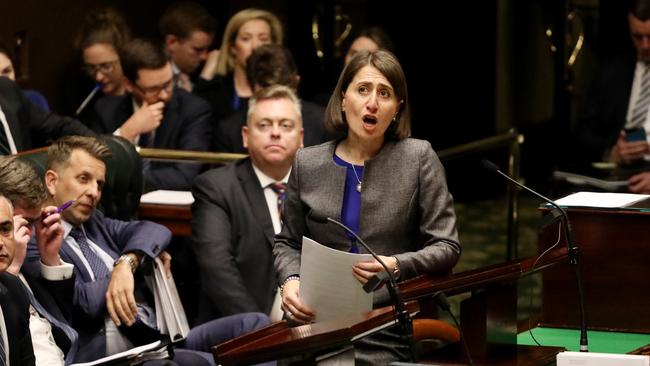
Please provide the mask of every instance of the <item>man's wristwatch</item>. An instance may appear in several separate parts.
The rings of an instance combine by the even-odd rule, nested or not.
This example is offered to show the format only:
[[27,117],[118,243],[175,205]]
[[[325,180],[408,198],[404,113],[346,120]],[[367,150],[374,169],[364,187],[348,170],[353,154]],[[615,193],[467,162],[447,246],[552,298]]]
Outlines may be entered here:
[[399,261],[396,257],[392,257],[395,258],[395,265],[393,271],[393,275],[394,279],[398,279],[400,276],[400,265]]
[[127,262],[130,266],[132,273],[135,273],[136,269],[137,269],[138,265],[137,261],[130,255],[128,254],[122,254],[114,263],[114,267],[123,262]]

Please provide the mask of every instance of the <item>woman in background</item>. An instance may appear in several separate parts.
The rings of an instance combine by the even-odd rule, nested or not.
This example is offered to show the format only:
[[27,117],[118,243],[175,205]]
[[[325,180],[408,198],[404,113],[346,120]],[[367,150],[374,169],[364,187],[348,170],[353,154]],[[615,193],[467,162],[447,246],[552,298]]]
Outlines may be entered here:
[[283,44],[283,29],[279,20],[273,13],[260,9],[248,8],[240,11],[231,17],[226,26],[219,52],[212,52],[201,74],[201,78],[195,85],[194,92],[209,102],[212,107],[215,120],[219,121],[246,106],[247,101],[253,92],[246,77],[246,61],[254,49],[263,44]]

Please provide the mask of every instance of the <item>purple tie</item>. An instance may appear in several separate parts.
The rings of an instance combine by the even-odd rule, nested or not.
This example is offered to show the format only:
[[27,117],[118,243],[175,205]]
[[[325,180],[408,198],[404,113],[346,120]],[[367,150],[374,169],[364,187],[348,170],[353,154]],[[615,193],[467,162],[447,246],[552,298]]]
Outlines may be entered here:
[[277,194],[278,198],[277,203],[277,207],[281,223],[282,221],[283,223],[284,213],[284,202],[286,195],[287,183],[277,182],[270,185],[270,188]]
[[101,259],[98,254],[93,251],[87,241],[85,234],[78,228],[73,228],[68,235],[75,239],[81,250],[81,251],[89,264],[94,275],[96,280],[110,276],[110,272],[105,263]]

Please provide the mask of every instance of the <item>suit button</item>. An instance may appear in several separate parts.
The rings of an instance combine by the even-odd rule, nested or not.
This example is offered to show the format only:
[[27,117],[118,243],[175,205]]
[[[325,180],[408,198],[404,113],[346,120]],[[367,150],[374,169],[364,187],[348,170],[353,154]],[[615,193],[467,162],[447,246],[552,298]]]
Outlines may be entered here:
[[157,245],[155,245],[153,249],[153,253],[157,253],[159,250],[159,246]]
[[105,333],[105,328],[101,328],[99,331],[100,336],[101,335],[104,335]]

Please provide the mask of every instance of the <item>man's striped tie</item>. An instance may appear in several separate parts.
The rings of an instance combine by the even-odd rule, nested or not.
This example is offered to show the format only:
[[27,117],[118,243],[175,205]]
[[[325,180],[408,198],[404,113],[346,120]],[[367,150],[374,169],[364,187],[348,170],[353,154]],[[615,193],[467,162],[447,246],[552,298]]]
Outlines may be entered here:
[[643,73],[639,94],[632,111],[631,116],[629,123],[626,127],[629,128],[642,127],[645,123],[650,105],[650,66],[646,66],[646,67]]

